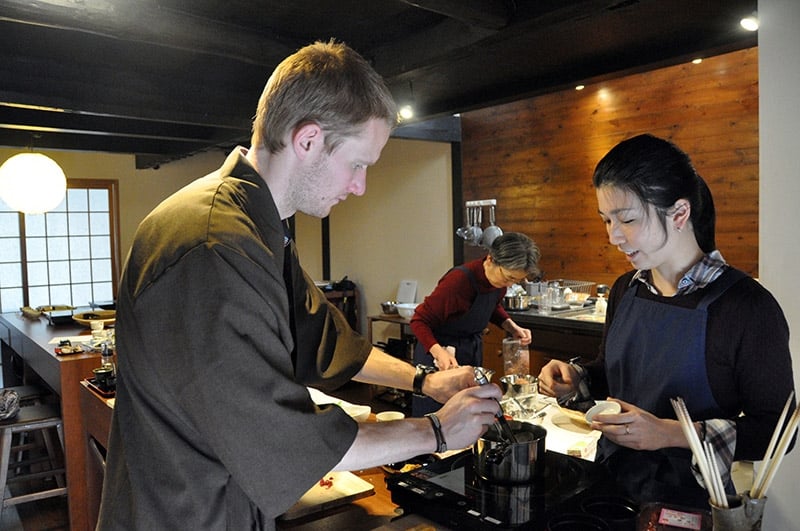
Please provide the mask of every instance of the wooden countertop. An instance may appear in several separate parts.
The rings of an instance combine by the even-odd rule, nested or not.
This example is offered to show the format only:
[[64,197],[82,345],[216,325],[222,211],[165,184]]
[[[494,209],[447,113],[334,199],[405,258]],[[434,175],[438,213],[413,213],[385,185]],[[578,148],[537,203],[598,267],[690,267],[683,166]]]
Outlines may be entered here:
[[[384,471],[379,467],[352,472],[357,476],[373,485],[374,494],[332,509],[328,509],[289,521],[278,521],[276,528],[307,531],[336,529],[369,530],[391,525],[394,520],[403,515],[403,511],[391,501],[391,494],[386,487]],[[84,413],[86,435],[105,445],[108,438],[114,402],[114,398],[104,398],[90,388],[85,381],[81,383],[81,407]],[[90,485],[89,516],[90,523],[96,522],[99,500],[100,485],[92,474],[87,473],[87,478]],[[409,529],[420,523],[429,523],[420,517],[408,518],[408,524],[391,529]]]
[[92,376],[92,369],[100,365],[100,355],[96,353],[71,354],[58,356],[54,350],[57,345],[50,342],[55,338],[90,334],[89,329],[76,323],[51,326],[44,317],[37,319],[26,319],[18,312],[0,314],[0,339],[11,348],[3,348],[4,383],[10,384],[12,380],[5,379],[14,375],[7,371],[12,351],[24,361],[25,371],[24,383],[28,383],[35,378],[40,378],[59,395],[63,425],[66,462],[70,530],[75,531],[88,531],[90,527],[87,518],[87,491],[85,477],[85,455],[83,439],[83,422],[79,399],[80,381]]

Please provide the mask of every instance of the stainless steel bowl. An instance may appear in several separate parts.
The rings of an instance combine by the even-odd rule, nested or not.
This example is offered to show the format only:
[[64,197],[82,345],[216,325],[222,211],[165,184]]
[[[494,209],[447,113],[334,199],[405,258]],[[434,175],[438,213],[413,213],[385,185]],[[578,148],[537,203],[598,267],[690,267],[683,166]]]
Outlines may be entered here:
[[512,397],[517,397],[535,394],[538,392],[538,378],[532,375],[510,374],[500,378],[501,387],[505,395]]
[[530,297],[526,295],[517,295],[513,296],[504,296],[504,305],[506,309],[515,310],[527,310],[530,306]]
[[395,301],[385,301],[381,303],[381,307],[383,315],[384,314],[390,315],[398,313]]

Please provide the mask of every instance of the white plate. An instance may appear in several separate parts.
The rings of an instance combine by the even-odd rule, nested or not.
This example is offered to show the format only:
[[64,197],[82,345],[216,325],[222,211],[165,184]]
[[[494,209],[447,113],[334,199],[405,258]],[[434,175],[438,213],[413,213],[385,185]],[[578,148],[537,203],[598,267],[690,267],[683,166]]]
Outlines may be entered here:
[[575,423],[580,425],[584,427],[588,426],[585,415],[581,411],[569,409],[564,407],[558,406],[560,412],[564,414],[564,416]]
[[326,394],[314,388],[308,387],[309,394],[313,402],[318,405],[334,404],[340,407],[349,415],[357,421],[362,422],[367,420],[371,412],[371,407],[367,405],[352,404],[348,402]]
[[621,407],[619,403],[611,401],[604,401],[596,401],[596,405],[588,410],[585,415],[585,419],[590,425],[595,416],[599,414],[617,414],[621,412]]

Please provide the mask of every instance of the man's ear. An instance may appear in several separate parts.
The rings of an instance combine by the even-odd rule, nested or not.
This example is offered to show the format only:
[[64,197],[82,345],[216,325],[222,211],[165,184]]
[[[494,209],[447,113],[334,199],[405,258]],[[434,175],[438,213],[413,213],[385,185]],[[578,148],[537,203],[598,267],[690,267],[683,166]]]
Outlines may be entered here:
[[297,127],[292,136],[292,148],[299,159],[304,159],[314,152],[324,148],[324,135],[319,125],[313,122],[308,122]]

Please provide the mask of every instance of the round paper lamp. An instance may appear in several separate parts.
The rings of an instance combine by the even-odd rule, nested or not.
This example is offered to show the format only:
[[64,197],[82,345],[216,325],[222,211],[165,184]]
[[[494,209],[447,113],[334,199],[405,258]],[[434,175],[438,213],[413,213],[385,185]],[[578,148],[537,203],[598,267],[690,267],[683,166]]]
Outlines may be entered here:
[[66,178],[64,172],[55,161],[40,153],[20,153],[9,158],[0,167],[0,197],[10,208],[29,214],[37,214],[46,212],[58,206],[65,197],[66,189]]

